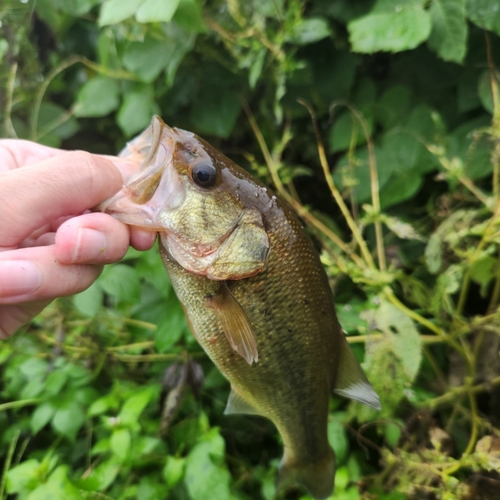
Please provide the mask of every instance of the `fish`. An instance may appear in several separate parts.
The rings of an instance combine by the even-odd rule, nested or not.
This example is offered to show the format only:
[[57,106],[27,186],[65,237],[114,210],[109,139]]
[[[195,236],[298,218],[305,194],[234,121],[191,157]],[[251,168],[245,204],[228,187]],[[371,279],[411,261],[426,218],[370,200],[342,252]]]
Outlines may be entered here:
[[232,386],[224,414],[243,414],[263,416],[272,421],[282,437],[284,450],[278,473],[279,491],[298,485],[305,488],[315,500],[327,499],[334,489],[335,456],[327,437],[330,395],[339,394],[379,409],[380,401],[346,340],[336,315],[332,292],[317,250],[292,208],[270,189],[194,133],[166,125],[160,117],[155,116],[147,129],[127,144],[120,157],[141,163],[140,169],[130,177],[121,190],[97,208],[126,223],[158,233],[161,257],[195,338]]

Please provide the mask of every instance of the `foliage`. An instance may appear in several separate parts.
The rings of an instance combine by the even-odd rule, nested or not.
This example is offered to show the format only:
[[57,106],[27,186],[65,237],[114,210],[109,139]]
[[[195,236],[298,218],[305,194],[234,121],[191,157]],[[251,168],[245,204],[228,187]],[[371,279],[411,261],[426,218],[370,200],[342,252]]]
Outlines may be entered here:
[[[337,455],[336,500],[427,498],[498,498],[499,484],[499,304],[500,103],[499,99],[500,13],[497,0],[272,0],[231,1],[167,0],[4,0],[0,6],[0,105],[2,136],[32,139],[52,146],[114,154],[158,112],[167,123],[199,133],[275,189],[298,211],[322,250],[322,258],[336,296],[339,317],[383,402],[382,413],[337,398],[332,402],[328,433]],[[35,500],[47,498],[204,499],[208,490],[216,500],[272,499],[280,449],[273,426],[256,417],[222,417],[228,386],[194,341],[156,251],[141,253],[131,250],[123,262],[108,267],[93,286],[76,297],[58,300],[16,336],[0,345],[2,388],[0,411],[0,453],[5,461],[0,497]]]

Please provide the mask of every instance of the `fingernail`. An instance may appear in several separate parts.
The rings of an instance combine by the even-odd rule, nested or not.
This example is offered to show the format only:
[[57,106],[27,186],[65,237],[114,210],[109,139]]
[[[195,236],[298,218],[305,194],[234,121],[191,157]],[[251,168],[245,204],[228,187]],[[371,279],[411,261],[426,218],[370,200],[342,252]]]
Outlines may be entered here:
[[77,233],[76,244],[73,253],[72,262],[83,262],[96,259],[106,251],[107,243],[105,235],[101,232],[97,230],[88,228],[80,228]]
[[15,260],[13,261],[0,261],[0,298],[13,297],[28,294],[33,292],[41,285],[41,275],[38,268],[33,262],[25,260]]

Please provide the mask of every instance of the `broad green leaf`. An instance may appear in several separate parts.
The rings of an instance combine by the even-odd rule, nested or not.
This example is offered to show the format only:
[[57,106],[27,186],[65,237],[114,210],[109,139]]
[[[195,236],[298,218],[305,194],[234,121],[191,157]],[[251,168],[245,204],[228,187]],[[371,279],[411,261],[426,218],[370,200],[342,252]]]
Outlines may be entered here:
[[385,425],[384,432],[387,443],[390,447],[395,447],[397,444],[402,434],[402,430],[405,426],[401,423],[388,421]]
[[50,421],[55,413],[56,409],[49,403],[43,403],[35,409],[31,417],[30,423],[30,427],[33,433],[36,434]]
[[377,121],[381,123],[387,131],[388,130],[393,127],[402,125],[408,118],[413,99],[412,91],[407,86],[397,85],[389,88],[377,101],[375,109],[375,114]]
[[81,313],[89,317],[94,317],[99,311],[103,303],[103,291],[99,282],[94,282],[88,289],[72,297],[73,303],[76,309]]
[[58,147],[63,139],[67,139],[74,135],[79,129],[78,123],[71,113],[59,106],[51,103],[42,103],[39,110],[37,127],[38,141],[46,145],[54,147]]
[[326,12],[334,18],[339,20],[345,23],[355,18],[361,17],[369,12],[373,5],[373,0],[356,0],[355,2],[351,0],[337,0],[334,2],[325,2]]
[[23,363],[18,367],[19,371],[24,375],[29,378],[44,378],[47,373],[49,368],[49,364],[45,360],[37,358],[30,358]]
[[316,42],[331,35],[331,30],[326,20],[322,18],[310,18],[308,19],[304,19],[301,23],[296,26],[292,32],[290,42],[295,43],[300,45],[304,45]]
[[257,54],[251,66],[249,74],[249,84],[251,88],[255,88],[255,86],[261,74],[267,52],[265,49],[261,49]]
[[229,137],[233,129],[241,109],[241,100],[237,92],[227,87],[213,86],[207,85],[203,86],[194,103],[191,114],[191,118],[199,133],[225,138]]
[[[351,112],[344,112],[335,121],[330,133],[330,152],[334,153],[340,151],[346,150],[350,148],[352,142],[356,147],[366,143],[366,137],[360,124],[356,117]],[[373,131],[373,118],[369,117],[366,122],[370,135]]]
[[443,272],[438,276],[436,284],[433,291],[433,295],[431,299],[431,304],[434,314],[439,315],[443,311],[449,314],[454,314],[455,310],[455,305],[452,296],[458,292],[461,289],[464,270],[463,266],[459,264],[452,264]]
[[178,7],[174,15],[173,21],[189,33],[204,33],[208,31],[208,29],[204,21],[202,11],[199,3],[195,0],[180,0]]
[[179,4],[179,0],[145,0],[135,14],[136,20],[141,23],[162,22],[170,22]]
[[91,471],[89,476],[81,480],[75,481],[79,487],[87,491],[103,491],[111,485],[120,471],[121,463],[116,457],[112,456],[111,458],[99,464]]
[[66,465],[61,465],[52,472],[46,483],[41,485],[32,492],[30,494],[25,500],[53,500],[57,499],[72,500],[82,500],[82,494],[70,481],[68,477],[68,471],[69,467]]
[[39,470],[41,466],[40,462],[34,459],[30,459],[12,468],[7,472],[6,485],[6,489],[8,493],[18,493],[26,489],[33,489],[38,485],[40,480],[39,475]]
[[349,448],[349,443],[346,434],[345,428],[339,420],[334,419],[330,419],[328,423],[328,440],[333,449],[335,453],[336,459],[336,466],[342,464],[347,456]]
[[166,464],[163,470],[163,476],[169,490],[172,488],[183,478],[186,460],[185,458],[179,458],[172,456],[168,456]]
[[100,12],[98,22],[99,26],[103,26],[118,23],[126,19],[135,14],[137,10],[145,0],[107,0],[102,6]]
[[390,0],[378,0],[372,10],[365,16],[353,20],[348,23],[349,38],[354,52],[373,53],[379,51],[397,52],[414,48],[427,39],[431,30],[431,21],[429,13],[423,9],[425,1],[413,0],[400,1]]
[[497,264],[497,260],[487,254],[471,264],[469,272],[472,280],[477,283],[481,286],[481,295],[485,298],[488,290],[488,285],[495,276],[495,267]]
[[111,450],[116,457],[121,461],[125,461],[129,454],[131,443],[131,435],[129,429],[120,428],[113,431],[110,441],[110,446]]
[[143,130],[150,124],[152,116],[158,113],[158,108],[152,97],[152,88],[145,87],[140,90],[131,92],[126,95],[117,115],[117,122],[127,138]]
[[123,58],[123,63],[126,68],[134,73],[143,81],[149,83],[155,80],[161,72],[165,69],[167,73],[167,82],[170,87],[173,83],[176,71],[185,54],[192,49],[196,36],[188,33],[184,29],[171,23],[163,27],[164,37],[160,39],[154,38],[150,36],[146,36],[143,42],[130,42],[127,46]]
[[64,371],[57,369],[59,370],[54,370],[46,377],[45,382],[44,393],[51,396],[59,394],[62,390],[68,379],[68,375]]
[[140,283],[138,275],[135,269],[129,266],[122,264],[115,264],[106,268],[99,280],[100,285],[105,292],[120,301],[131,301],[138,300],[140,293]]
[[138,391],[126,400],[118,416],[120,423],[125,426],[133,424],[136,424],[140,416],[148,404],[154,396],[154,387],[150,386]]
[[421,359],[421,340],[413,320],[398,308],[387,302],[382,302],[375,315],[375,320],[379,329],[389,336],[391,340],[394,352],[402,361],[404,369],[410,382],[414,380],[419,370]]
[[478,26],[487,30],[495,32],[496,34],[500,34],[500,10],[498,0],[467,0],[467,15],[470,20]]
[[79,117],[97,117],[104,116],[115,110],[119,104],[119,86],[115,80],[104,76],[98,76],[87,82],[80,90],[75,105],[75,115]]
[[433,0],[429,11],[432,22],[432,30],[428,41],[430,48],[436,52],[443,60],[461,63],[463,62],[467,49],[467,35],[468,31],[465,16],[465,6],[466,0]]
[[52,420],[52,428],[58,433],[65,436],[71,440],[75,439],[77,433],[83,425],[85,421],[85,414],[79,405],[75,404],[69,407],[57,410]]
[[[211,492],[211,498],[219,500],[231,500],[231,495],[229,485],[230,475],[226,468],[215,463],[214,456],[214,451],[216,452],[215,457],[220,457],[216,446],[215,451],[212,442],[201,442],[190,452],[186,459],[186,467],[184,481],[190,496],[191,500],[206,500],[207,492]],[[218,436],[223,443],[222,438]]]
[[154,333],[155,345],[156,348],[159,353],[167,353],[173,345],[181,338],[188,327],[186,319],[181,306],[177,299],[174,298],[164,305],[168,308],[168,313],[166,319],[158,325],[158,327]]

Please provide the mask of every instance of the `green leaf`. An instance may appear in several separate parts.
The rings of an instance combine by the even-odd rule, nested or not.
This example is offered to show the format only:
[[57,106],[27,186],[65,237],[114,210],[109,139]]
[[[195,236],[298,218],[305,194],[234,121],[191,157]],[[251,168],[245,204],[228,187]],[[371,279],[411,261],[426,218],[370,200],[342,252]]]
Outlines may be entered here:
[[90,475],[83,480],[75,481],[79,487],[87,491],[104,491],[107,487],[113,483],[119,472],[121,467],[121,462],[116,457],[112,456],[111,458],[101,463],[91,471]]
[[55,370],[50,372],[45,381],[44,393],[51,396],[59,394],[62,390],[68,379],[68,374],[61,370]]
[[184,481],[191,499],[194,500],[206,500],[208,491],[211,497],[218,500],[231,500],[231,495],[229,487],[230,475],[226,468],[216,464],[215,459],[220,458],[223,451],[219,449],[219,445],[224,445],[222,438],[217,434],[218,443],[209,442],[203,442],[195,446],[186,459],[186,468]]
[[52,421],[52,428],[58,433],[67,437],[74,442],[77,433],[83,425],[85,421],[85,414],[79,405],[75,404],[67,408],[62,408],[56,411]]
[[88,13],[92,7],[99,3],[99,0],[51,0],[52,6],[61,11],[71,15],[75,17],[79,17],[84,15]]
[[178,7],[173,17],[173,21],[189,33],[204,33],[208,31],[208,29],[204,21],[202,11],[199,3],[195,0],[180,0]]
[[402,434],[402,429],[405,426],[401,423],[388,421],[385,425],[384,432],[387,442],[390,447],[395,447],[397,444]]
[[[485,109],[489,112],[493,114],[494,112],[494,105],[492,87],[492,74],[490,70],[484,70],[481,75],[478,82],[478,93],[481,103]],[[500,85],[500,72],[493,73],[493,78],[496,83],[497,87]],[[499,7],[500,10],[500,4]]]
[[82,500],[82,493],[72,484],[68,478],[68,465],[61,465],[54,470],[46,483],[41,485],[28,496],[26,500],[53,500],[57,499],[72,500]]
[[488,286],[492,279],[495,278],[495,267],[498,261],[489,255],[485,255],[472,263],[469,270],[471,279],[477,283],[481,286],[481,296],[486,297]]
[[336,456],[336,466],[342,464],[347,456],[349,448],[349,444],[344,427],[340,421],[335,419],[331,419],[328,423],[328,440],[334,451]]
[[469,19],[478,26],[487,30],[495,32],[496,34],[500,34],[500,10],[498,0],[467,0],[467,14]]
[[115,264],[106,268],[99,280],[100,285],[105,292],[120,301],[134,301],[139,299],[140,293],[140,284],[139,277],[135,269],[129,266],[122,264]]
[[6,489],[8,493],[18,493],[26,489],[33,489],[40,483],[39,470],[41,466],[39,461],[34,459],[30,459],[12,468],[7,472]]
[[172,22],[164,27],[163,31],[164,37],[159,39],[146,35],[144,42],[130,42],[127,46],[123,58],[123,63],[126,68],[134,73],[143,81],[148,83],[153,82],[165,68],[167,71],[167,82],[169,86],[173,84],[176,71],[185,54],[192,49],[196,36],[188,33],[183,29]]
[[79,117],[98,117],[107,115],[118,107],[119,103],[119,87],[116,80],[102,76],[97,76],[88,82],[80,89],[75,106],[75,115]]
[[326,20],[322,18],[311,18],[307,19],[304,19],[301,23],[294,27],[291,35],[290,42],[295,43],[300,45],[304,45],[316,42],[331,35],[331,30]]
[[148,386],[134,394],[125,402],[118,416],[120,423],[125,426],[133,424],[136,424],[140,416],[154,395],[154,387]]
[[72,297],[73,304],[78,311],[84,315],[90,317],[95,317],[102,306],[103,302],[103,291],[101,285],[96,281],[86,290]]
[[397,52],[414,48],[427,39],[431,31],[431,21],[429,13],[423,7],[425,2],[421,0],[403,0],[399,1],[391,0],[378,0],[371,12],[364,16],[348,22],[349,38],[354,52],[373,53],[379,51]]
[[0,62],[2,62],[3,58],[7,52],[8,50],[9,45],[8,41],[4,38],[0,38]]
[[168,313],[165,320],[157,326],[158,327],[154,333],[155,347],[159,353],[167,353],[171,348],[182,336],[188,330],[187,322],[182,307],[176,297],[172,296],[166,305],[168,309]]
[[[330,136],[330,152],[334,153],[340,151],[348,150],[352,141],[355,146],[358,146],[366,143],[366,138],[363,132],[363,130],[357,118],[351,112],[344,112],[335,121],[331,129]],[[367,121],[368,130],[371,135],[373,129],[373,120],[371,116]]]
[[128,457],[130,449],[131,443],[131,435],[129,429],[116,429],[114,430],[110,440],[110,444],[111,450],[116,457],[121,461],[125,461]]
[[203,86],[194,103],[191,114],[191,118],[200,134],[205,134],[225,138],[229,137],[234,127],[241,108],[241,100],[239,95],[234,91],[226,87],[207,85]]
[[162,22],[170,22],[179,4],[179,0],[145,0],[143,4],[138,9],[135,16],[137,21],[141,23]]
[[429,11],[432,22],[432,30],[428,41],[430,48],[436,52],[443,60],[461,63],[463,62],[467,49],[467,25],[465,17],[465,0],[433,0]]
[[57,410],[49,403],[43,403],[35,409],[31,417],[30,423],[30,427],[33,433],[33,434],[37,434],[52,418]]
[[173,488],[183,477],[186,462],[186,458],[179,458],[172,456],[168,456],[166,464],[163,470],[163,476],[169,490]]
[[126,136],[129,137],[143,130],[150,124],[152,116],[158,113],[158,108],[152,97],[152,89],[148,86],[137,91],[131,92],[126,95],[117,115],[117,122],[120,127]]
[[42,103],[39,110],[37,127],[38,139],[43,144],[54,147],[58,147],[63,139],[67,139],[74,135],[79,129],[78,123],[74,117],[62,107],[51,103]]
[[145,0],[107,0],[102,6],[100,11],[98,23],[100,27],[107,25],[118,23],[126,19],[135,14],[137,10]]

